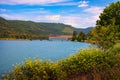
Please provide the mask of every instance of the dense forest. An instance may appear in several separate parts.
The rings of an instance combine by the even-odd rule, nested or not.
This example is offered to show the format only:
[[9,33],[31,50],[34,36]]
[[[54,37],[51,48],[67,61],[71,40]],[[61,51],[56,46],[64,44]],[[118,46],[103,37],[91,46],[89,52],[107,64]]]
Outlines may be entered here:
[[7,20],[1,17],[0,18],[0,38],[7,38],[22,39],[47,39],[49,35],[71,35],[73,32],[75,30],[79,32],[79,31],[83,31],[83,32],[87,33],[92,29],[91,27],[86,29],[81,29],[73,28],[72,26],[63,24],[61,23],[48,23],[38,22],[38,23],[30,21],[13,20]]

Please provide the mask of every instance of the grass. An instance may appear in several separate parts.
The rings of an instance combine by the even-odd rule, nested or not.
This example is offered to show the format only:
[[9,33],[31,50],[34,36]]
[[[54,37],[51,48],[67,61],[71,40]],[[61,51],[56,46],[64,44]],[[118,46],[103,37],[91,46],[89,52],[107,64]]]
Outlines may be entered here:
[[77,54],[72,55],[64,59],[62,59],[56,62],[41,60],[37,58],[33,60],[29,59],[26,59],[24,64],[20,64],[15,66],[14,68],[10,73],[3,77],[6,80],[120,80],[120,44],[118,44],[111,48],[106,51],[102,51],[101,49],[93,48],[83,49],[79,50]]

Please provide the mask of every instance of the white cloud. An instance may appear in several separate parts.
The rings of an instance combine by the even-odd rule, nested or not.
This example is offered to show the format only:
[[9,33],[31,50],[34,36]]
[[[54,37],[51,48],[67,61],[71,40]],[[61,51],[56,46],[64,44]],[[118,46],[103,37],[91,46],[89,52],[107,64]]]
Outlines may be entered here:
[[0,14],[0,16],[6,19],[15,20],[30,20],[30,17],[24,16],[24,15],[12,14]]
[[48,10],[43,9],[45,8],[39,8],[35,9],[23,9],[21,12],[21,14],[28,14],[33,15],[42,14],[40,15],[45,14],[49,14],[51,12]]
[[60,20],[60,22],[64,23],[65,24],[72,25],[74,27],[78,27],[78,23],[80,18],[80,15],[65,15],[67,16],[62,16]]
[[45,16],[46,21],[47,20],[54,21],[58,21],[60,19],[60,15],[49,15]]
[[9,10],[2,8],[0,8],[0,12],[7,12]]
[[102,14],[104,7],[101,7],[93,6],[91,7],[86,9],[82,12],[85,12],[90,15],[91,15],[91,16],[94,22],[95,20],[95,23],[97,19],[98,20],[101,12]]
[[95,17],[88,16],[90,17],[86,17],[78,14],[79,15],[75,15],[63,16],[63,19],[60,21],[66,24],[71,25],[74,27],[79,28],[86,28],[91,26],[95,26],[95,19],[92,19]]
[[48,6],[53,6],[53,5],[56,6],[74,6],[80,4],[77,2],[70,2],[66,1],[68,2],[56,3],[52,5],[50,5]]
[[88,1],[80,1],[78,7],[87,7],[88,5]]
[[101,7],[94,6],[87,8],[84,10],[82,11],[86,13],[83,13],[76,15],[75,14],[67,16],[64,16],[61,22],[63,22],[63,23],[71,25],[78,28],[80,27],[84,28],[92,26],[94,27],[96,24],[96,20],[100,19],[99,18],[100,13],[102,13],[102,12],[104,8],[105,7]]
[[35,4],[42,5],[53,3],[63,2],[67,0],[1,0],[0,3],[1,4],[12,4],[10,5],[19,4],[27,4],[31,5]]
[[100,14],[102,12],[104,8],[102,7],[92,6],[92,7],[85,9],[84,12],[86,12],[94,14]]

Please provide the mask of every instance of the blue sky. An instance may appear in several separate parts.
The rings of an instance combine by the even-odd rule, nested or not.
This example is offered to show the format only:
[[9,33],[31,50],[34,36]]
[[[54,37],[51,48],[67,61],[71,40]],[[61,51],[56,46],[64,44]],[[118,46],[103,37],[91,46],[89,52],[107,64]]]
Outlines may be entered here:
[[117,0],[0,0],[0,16],[6,19],[13,20],[22,20],[40,22],[49,22],[62,23],[66,24],[71,25],[74,27],[79,28],[86,28],[91,26],[95,26],[96,22],[99,18],[100,13],[102,12],[105,7],[106,6],[113,2],[119,1]]

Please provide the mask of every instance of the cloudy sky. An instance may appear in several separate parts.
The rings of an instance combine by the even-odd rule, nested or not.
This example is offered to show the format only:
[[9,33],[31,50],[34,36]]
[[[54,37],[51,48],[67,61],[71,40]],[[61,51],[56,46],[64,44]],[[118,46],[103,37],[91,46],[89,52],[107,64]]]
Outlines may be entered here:
[[74,27],[79,28],[86,28],[91,26],[95,26],[96,20],[100,19],[99,18],[100,13],[102,12],[105,7],[106,6],[113,2],[119,1],[117,0],[0,0],[0,16],[6,19],[13,20],[27,20],[38,22],[49,22],[62,23],[66,24],[71,25]]

